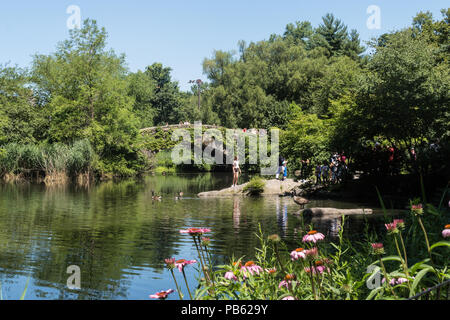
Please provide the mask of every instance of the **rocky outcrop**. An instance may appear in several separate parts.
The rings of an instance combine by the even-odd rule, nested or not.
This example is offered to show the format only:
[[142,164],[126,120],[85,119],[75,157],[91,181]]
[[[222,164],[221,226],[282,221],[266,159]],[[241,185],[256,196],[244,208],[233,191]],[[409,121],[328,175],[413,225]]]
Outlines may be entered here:
[[369,215],[373,213],[373,210],[369,208],[346,209],[331,208],[325,207],[327,208],[308,208],[300,210],[293,215],[299,215],[317,217],[335,217],[345,215]]
[[326,188],[322,185],[316,185],[309,181],[306,182],[297,186],[291,190],[291,196],[308,197],[315,196],[325,192]]
[[[272,179],[270,180],[266,180],[264,190],[261,194],[263,196],[278,196],[287,194],[291,194],[293,189],[300,186],[301,182],[297,182],[292,179],[286,179],[283,181]],[[198,194],[199,197],[227,197],[235,195],[245,195],[243,190],[247,183],[232,187],[231,187],[220,190],[211,191],[203,192]]]

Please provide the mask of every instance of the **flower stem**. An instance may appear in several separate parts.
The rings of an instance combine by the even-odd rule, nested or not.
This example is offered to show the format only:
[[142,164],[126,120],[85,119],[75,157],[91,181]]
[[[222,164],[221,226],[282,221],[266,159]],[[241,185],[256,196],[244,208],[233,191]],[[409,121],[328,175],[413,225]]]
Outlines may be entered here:
[[215,285],[214,273],[212,269],[213,264],[212,265],[212,260],[211,255],[208,249],[207,250],[207,246],[204,246],[205,252],[205,254],[208,258],[209,264],[211,268],[211,269],[207,269],[210,270],[211,274],[210,274],[213,285]]
[[[397,251],[401,260],[401,263],[403,267],[405,274],[408,280],[407,284],[410,289],[411,289],[410,279],[409,275],[408,268],[405,258],[403,257],[401,253],[396,235],[394,235],[394,238]],[[401,238],[401,235],[398,236]],[[406,256],[406,251],[405,254]],[[403,241],[402,242],[403,244]]]
[[276,256],[282,272],[286,274],[286,272],[284,268],[284,266],[281,260],[281,258],[279,254],[277,243],[275,241],[274,246],[274,248]]
[[423,231],[427,247],[427,248],[431,262],[433,262],[432,259],[431,255],[431,251],[428,238],[427,233],[420,217],[418,217],[418,221]]
[[432,258],[430,244],[429,246],[429,242],[426,230],[424,226],[420,216],[419,215],[418,220],[420,225],[423,231],[426,243],[429,256],[433,269],[437,276],[439,280],[440,281],[441,281],[441,277],[439,272],[437,271],[434,263]]
[[181,294],[181,292],[179,288],[178,283],[177,284],[176,278],[173,272],[173,269],[170,269],[170,271],[174,280],[174,281],[176,285],[178,294],[179,294],[180,300],[183,300],[183,298]]
[[401,231],[399,234],[399,237],[401,241],[402,247],[404,254],[404,258],[406,266],[408,265],[407,258],[407,254],[405,246],[402,235],[401,236]]
[[309,262],[310,268],[310,278],[312,290],[314,297],[315,300],[319,300],[318,299],[315,288],[314,283],[313,274],[312,276],[313,269],[311,261]]
[[197,240],[195,236],[193,237],[194,243],[195,245],[198,253],[201,266],[203,272],[205,276],[205,280],[208,284],[209,282],[209,277],[205,269],[205,265],[202,258],[202,253],[200,248],[199,247],[200,243],[198,246],[197,241]]
[[398,298],[394,291],[393,287],[390,284],[390,280],[388,276],[387,272],[381,258],[381,256],[379,256],[380,265],[381,265],[387,285],[390,289],[395,298]]
[[322,293],[322,285],[320,277],[320,272],[316,269],[318,268],[313,269],[315,270],[317,280],[317,284],[319,291],[318,293],[319,299]]
[[191,300],[193,300],[188,284],[185,274],[184,267],[182,270],[183,275],[186,285],[189,295]]

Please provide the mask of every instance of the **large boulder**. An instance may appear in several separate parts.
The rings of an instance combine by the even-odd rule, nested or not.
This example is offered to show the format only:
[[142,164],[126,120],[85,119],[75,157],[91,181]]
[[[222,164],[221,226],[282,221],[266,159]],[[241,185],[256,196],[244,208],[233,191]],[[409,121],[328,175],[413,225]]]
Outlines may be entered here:
[[369,208],[344,209],[331,208],[325,207],[327,208],[308,208],[301,210],[293,215],[299,215],[317,217],[333,217],[345,215],[369,215],[373,213],[373,210]]
[[[302,184],[299,182],[297,182],[292,179],[286,179],[282,181],[275,179],[265,180],[265,185],[263,193],[260,194],[263,196],[278,196],[287,194],[291,194],[293,189]],[[227,197],[235,195],[245,195],[243,190],[247,183],[245,183],[235,187],[231,187],[220,190],[216,190],[212,191],[202,192],[197,195],[200,197]]]

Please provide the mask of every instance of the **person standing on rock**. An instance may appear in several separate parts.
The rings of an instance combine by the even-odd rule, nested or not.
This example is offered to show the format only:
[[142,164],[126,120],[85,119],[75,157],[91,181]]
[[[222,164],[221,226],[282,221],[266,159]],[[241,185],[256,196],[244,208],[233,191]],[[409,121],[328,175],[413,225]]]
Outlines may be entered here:
[[239,161],[237,156],[234,157],[233,166],[233,183],[232,187],[238,186],[237,185],[239,176],[241,174],[241,170],[239,166]]
[[282,176],[281,180],[284,181],[287,177],[287,161],[285,161],[287,160],[283,161],[282,168],[281,172]]
[[283,177],[283,173],[284,174],[282,170],[283,170],[283,165],[284,159],[280,154],[279,159],[279,163],[278,168],[276,174],[276,179],[279,179],[280,172]]

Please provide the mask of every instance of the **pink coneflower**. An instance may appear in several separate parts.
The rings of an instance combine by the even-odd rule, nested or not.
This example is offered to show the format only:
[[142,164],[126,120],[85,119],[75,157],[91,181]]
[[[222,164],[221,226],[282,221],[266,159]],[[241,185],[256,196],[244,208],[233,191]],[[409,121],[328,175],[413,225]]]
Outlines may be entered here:
[[315,243],[320,240],[323,240],[325,236],[321,233],[318,232],[314,230],[310,231],[303,237],[303,242],[313,242]]
[[309,268],[311,267],[305,267],[304,270],[306,273],[310,273],[312,269],[312,271],[313,275],[314,274],[318,273],[321,274],[326,271],[326,272],[330,273],[330,269],[322,265],[318,265],[320,266]]
[[[396,277],[392,278],[389,282],[390,285],[393,286],[397,284],[401,284],[410,281],[407,279],[402,277],[394,278]],[[382,283],[384,284],[386,280],[383,276]]]
[[244,277],[248,276],[247,272],[251,274],[252,275],[256,273],[258,275],[263,272],[263,268],[257,265],[252,261],[248,261],[245,265],[241,267],[241,271],[243,272],[244,276]]
[[399,277],[396,281],[397,284],[401,284],[409,281],[408,280],[408,279],[400,277]]
[[325,272],[326,272],[330,273],[330,269],[327,267],[321,265],[319,266],[318,266],[315,268],[317,272],[319,272],[321,274]]
[[442,231],[442,236],[445,238],[450,237],[450,224],[448,224],[444,227],[446,228]]
[[194,236],[200,236],[204,234],[205,233],[211,232],[211,230],[207,228],[197,228],[193,227],[185,230],[181,230],[178,232],[183,233],[187,233]]
[[224,278],[228,280],[230,280],[237,281],[238,279],[235,274],[231,271],[229,271],[225,273]]
[[168,258],[164,260],[168,268],[171,269],[175,268],[175,258]]
[[277,269],[276,271],[276,268],[271,268],[269,269],[265,269],[266,272],[270,274],[272,274],[276,273]]
[[[392,278],[389,282],[390,285],[393,286],[396,284],[396,279],[394,278]],[[383,276],[382,283],[383,285],[386,281],[386,280]]]
[[405,224],[403,219],[394,219],[393,223],[400,229],[403,230],[405,228]]
[[293,274],[287,274],[281,282],[280,282],[278,287],[280,288],[284,287],[289,290],[290,289],[292,280],[295,280],[295,275]]
[[308,258],[313,259],[317,256],[318,256],[318,248],[316,247],[314,247],[308,250],[305,250],[305,253]]
[[175,267],[177,267],[178,268],[180,272],[182,272],[185,266],[188,265],[193,264],[197,262],[196,260],[189,260],[181,259],[176,261],[175,262]]
[[[309,267],[305,267],[304,270],[306,273],[310,273],[311,272],[311,268]],[[314,270],[313,268],[313,272],[314,274]]]
[[289,290],[290,286],[291,286],[291,282],[290,281],[282,280],[279,284],[278,288],[280,288],[284,287]]
[[394,221],[394,222],[387,224],[385,224],[385,226],[389,234],[393,234],[398,232],[397,224],[395,220]]
[[418,215],[422,215],[423,213],[423,208],[422,204],[417,204],[419,205],[413,205],[411,206],[411,210],[414,214]]
[[149,296],[150,298],[164,300],[167,298],[170,293],[174,292],[173,288],[168,290],[164,291],[161,291]]
[[204,237],[200,240],[202,240],[202,245],[205,246],[209,246],[210,244],[211,239],[207,237]]
[[281,299],[283,300],[297,300],[292,296],[287,296],[283,298]]
[[279,284],[278,288],[280,288],[284,287],[289,290],[290,284],[290,282],[288,281],[282,280]]
[[291,259],[293,261],[295,261],[299,259],[299,258],[304,259],[306,258],[306,253],[304,249],[302,248],[298,248],[296,249],[290,253]]
[[373,251],[373,253],[379,255],[385,254],[384,253],[384,247],[382,243],[373,243],[371,244]]

